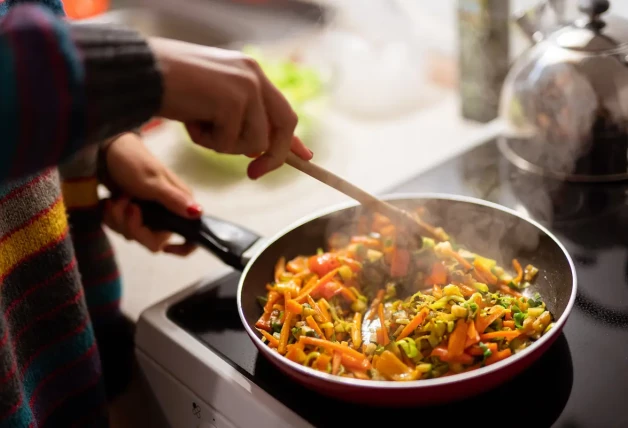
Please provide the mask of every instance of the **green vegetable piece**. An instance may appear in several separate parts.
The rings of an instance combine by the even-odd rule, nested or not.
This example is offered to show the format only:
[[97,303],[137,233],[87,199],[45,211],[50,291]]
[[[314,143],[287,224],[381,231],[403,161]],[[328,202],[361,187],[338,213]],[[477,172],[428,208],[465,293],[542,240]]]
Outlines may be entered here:
[[485,360],[491,356],[492,355],[492,351],[487,347],[487,345],[480,341],[479,346],[483,352],[483,360]]
[[435,246],[435,242],[434,239],[430,238],[423,237],[422,240],[422,248],[423,248],[427,249],[432,248]]
[[479,291],[483,293],[487,293],[489,292],[489,288],[487,285],[482,283],[476,282],[475,284],[474,282],[474,287]]
[[515,326],[518,328],[523,328],[523,322],[526,317],[526,314],[522,312],[516,312],[518,313],[514,313],[513,318],[515,322]]
[[416,357],[418,354],[418,349],[417,349],[415,341],[410,338],[405,338],[401,340],[396,342],[396,345],[400,347],[406,355],[407,357],[412,358]]

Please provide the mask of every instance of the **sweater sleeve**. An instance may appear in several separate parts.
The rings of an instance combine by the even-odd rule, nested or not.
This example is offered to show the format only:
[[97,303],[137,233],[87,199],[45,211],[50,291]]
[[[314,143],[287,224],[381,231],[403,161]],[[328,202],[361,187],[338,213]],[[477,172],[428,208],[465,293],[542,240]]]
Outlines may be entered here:
[[53,165],[58,165],[88,146],[138,126],[149,119],[159,109],[162,91],[161,76],[154,58],[145,40],[134,31],[116,27],[68,23],[43,7],[30,4],[14,6],[0,22],[0,149],[0,181],[25,175]]

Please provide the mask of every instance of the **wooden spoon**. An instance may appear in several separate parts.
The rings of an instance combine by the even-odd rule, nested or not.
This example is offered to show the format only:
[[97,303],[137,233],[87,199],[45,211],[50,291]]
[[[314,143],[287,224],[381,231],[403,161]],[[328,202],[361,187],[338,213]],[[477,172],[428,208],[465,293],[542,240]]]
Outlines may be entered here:
[[309,161],[305,161],[291,152],[286,159],[286,163],[296,169],[310,176],[361,203],[363,205],[388,217],[392,220],[400,223],[419,235],[421,235],[421,227],[410,213],[382,200],[349,182],[326,169]]

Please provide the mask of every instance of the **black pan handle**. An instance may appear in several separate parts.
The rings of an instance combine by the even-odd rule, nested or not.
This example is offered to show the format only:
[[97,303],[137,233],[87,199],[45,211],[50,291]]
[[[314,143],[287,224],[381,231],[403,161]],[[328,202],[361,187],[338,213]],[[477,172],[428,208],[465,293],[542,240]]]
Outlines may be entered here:
[[169,231],[180,235],[189,242],[193,242],[207,249],[226,264],[241,271],[244,267],[243,258],[244,253],[261,238],[257,234],[235,224],[206,215],[197,220],[193,220],[182,217],[170,211],[159,203],[147,201],[134,200],[133,202],[140,207],[144,224],[149,228],[155,231]]

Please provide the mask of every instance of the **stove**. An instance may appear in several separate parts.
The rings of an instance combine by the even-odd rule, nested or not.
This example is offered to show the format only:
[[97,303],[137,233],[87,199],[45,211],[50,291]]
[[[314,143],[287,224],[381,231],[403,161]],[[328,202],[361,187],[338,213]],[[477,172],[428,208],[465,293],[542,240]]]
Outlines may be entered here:
[[472,196],[504,205],[530,216],[544,224],[560,239],[574,259],[579,282],[576,304],[562,334],[546,354],[531,367],[499,388],[460,402],[435,407],[399,409],[365,407],[329,399],[292,382],[260,356],[241,325],[236,306],[238,272],[200,282],[145,311],[139,320],[136,341],[136,354],[146,380],[169,425],[175,427],[274,427],[339,426],[351,422],[351,426],[368,426],[405,419],[442,425],[443,420],[478,421],[488,425],[503,424],[512,427],[628,427],[628,313],[628,183],[611,185],[577,185],[558,182],[518,170],[500,154],[496,140],[491,139],[393,189],[387,193],[434,192]]

